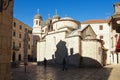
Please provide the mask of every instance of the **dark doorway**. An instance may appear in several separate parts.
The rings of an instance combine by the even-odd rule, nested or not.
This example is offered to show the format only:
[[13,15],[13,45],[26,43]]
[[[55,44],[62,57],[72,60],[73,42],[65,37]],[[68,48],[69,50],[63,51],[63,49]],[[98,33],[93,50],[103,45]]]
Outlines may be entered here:
[[117,63],[119,63],[118,54],[119,53],[116,53],[117,57]]
[[12,59],[13,62],[15,62],[16,58],[15,60],[16,54],[17,53],[13,52]]
[[21,54],[19,54],[18,59],[20,62],[21,60]]
[[28,61],[32,61],[31,56],[32,55],[28,55]]

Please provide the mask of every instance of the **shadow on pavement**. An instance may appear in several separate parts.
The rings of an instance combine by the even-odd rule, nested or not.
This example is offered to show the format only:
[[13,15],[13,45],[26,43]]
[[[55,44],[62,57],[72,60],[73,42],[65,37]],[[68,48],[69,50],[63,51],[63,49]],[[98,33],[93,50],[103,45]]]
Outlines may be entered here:
[[83,68],[69,67],[68,70],[64,71],[62,71],[62,67],[58,66],[60,67],[56,66],[49,66],[49,64],[46,68],[46,70],[43,65],[36,66],[38,65],[36,64],[37,65],[28,64],[27,68],[27,72],[25,74],[24,70],[24,66],[20,66],[17,68],[13,68],[12,71],[12,80],[108,80],[109,77],[112,70],[113,69],[108,67],[106,68]]

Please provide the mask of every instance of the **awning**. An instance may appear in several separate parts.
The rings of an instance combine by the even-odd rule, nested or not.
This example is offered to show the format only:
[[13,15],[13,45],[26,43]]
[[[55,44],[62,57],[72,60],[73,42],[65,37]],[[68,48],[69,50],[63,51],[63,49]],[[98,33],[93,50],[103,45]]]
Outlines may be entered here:
[[120,33],[119,36],[116,47],[115,52],[120,52]]

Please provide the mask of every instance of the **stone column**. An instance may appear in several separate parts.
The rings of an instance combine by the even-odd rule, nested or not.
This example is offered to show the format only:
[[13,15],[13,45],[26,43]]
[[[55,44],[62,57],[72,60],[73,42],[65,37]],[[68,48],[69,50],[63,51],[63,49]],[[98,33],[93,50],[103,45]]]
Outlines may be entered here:
[[12,22],[13,18],[13,1],[15,0],[0,0],[0,80],[11,80],[11,65],[10,63],[11,53],[12,45],[11,47],[12,39],[12,24],[13,20]]

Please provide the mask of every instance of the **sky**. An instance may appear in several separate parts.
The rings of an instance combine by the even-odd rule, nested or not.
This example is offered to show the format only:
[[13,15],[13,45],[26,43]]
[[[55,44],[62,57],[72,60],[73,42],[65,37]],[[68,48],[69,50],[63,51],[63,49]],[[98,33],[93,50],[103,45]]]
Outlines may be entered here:
[[62,17],[66,17],[66,16],[74,19],[75,20],[82,22],[87,21],[85,20],[100,19],[107,19],[114,14],[114,9],[113,4],[117,2],[120,2],[120,0],[14,0],[14,13],[13,11],[14,18],[16,18],[26,24],[31,27],[33,26],[33,21],[34,17],[38,12],[39,9],[39,13],[42,17],[44,21],[45,20],[49,17],[48,15],[50,15],[51,19],[56,13],[56,9],[57,10],[57,14],[62,18]]

